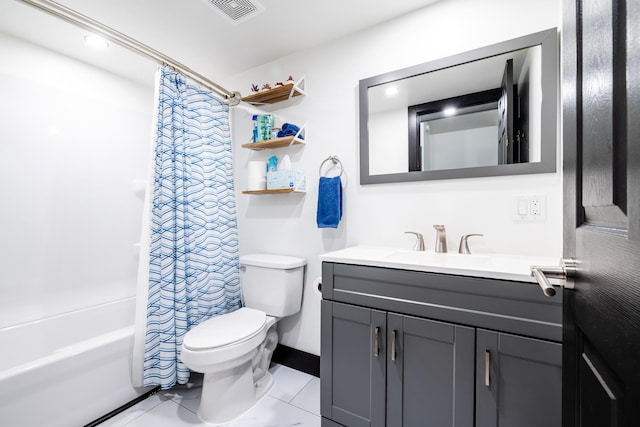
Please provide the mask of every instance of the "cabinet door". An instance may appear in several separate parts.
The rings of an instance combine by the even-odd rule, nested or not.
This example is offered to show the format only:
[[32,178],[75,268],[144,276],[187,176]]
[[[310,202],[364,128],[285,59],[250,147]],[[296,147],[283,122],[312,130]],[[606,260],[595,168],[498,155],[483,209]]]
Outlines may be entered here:
[[478,328],[476,350],[476,427],[561,427],[561,408],[562,344],[479,329]]
[[387,320],[387,426],[418,427],[441,426],[472,427],[474,420],[474,381],[475,329],[441,322],[393,314],[389,314]]
[[385,350],[384,339],[386,327],[386,312],[326,301],[322,301],[321,381],[321,415],[334,421],[349,427],[381,427],[385,425]]

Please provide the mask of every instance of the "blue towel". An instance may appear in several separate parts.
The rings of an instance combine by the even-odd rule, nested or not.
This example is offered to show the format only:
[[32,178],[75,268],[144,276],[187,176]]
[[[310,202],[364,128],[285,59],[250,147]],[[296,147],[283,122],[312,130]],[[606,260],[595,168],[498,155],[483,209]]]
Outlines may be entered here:
[[[294,136],[299,132],[300,128],[297,126],[293,124],[288,123],[284,123],[281,130],[278,132],[277,136],[279,137]],[[304,139],[304,135],[300,135],[299,137],[300,139]]]
[[337,228],[342,216],[342,190],[340,176],[334,177],[320,177],[318,195],[317,222],[318,228]]

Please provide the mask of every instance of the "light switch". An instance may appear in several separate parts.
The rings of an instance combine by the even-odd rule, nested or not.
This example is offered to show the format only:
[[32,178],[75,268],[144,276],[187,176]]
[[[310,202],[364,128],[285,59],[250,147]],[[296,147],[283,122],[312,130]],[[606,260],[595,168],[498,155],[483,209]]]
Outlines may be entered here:
[[513,194],[511,206],[512,218],[513,222],[546,222],[546,196],[543,194]]
[[523,216],[529,215],[528,214],[528,200],[524,199],[521,199],[517,200],[517,214]]

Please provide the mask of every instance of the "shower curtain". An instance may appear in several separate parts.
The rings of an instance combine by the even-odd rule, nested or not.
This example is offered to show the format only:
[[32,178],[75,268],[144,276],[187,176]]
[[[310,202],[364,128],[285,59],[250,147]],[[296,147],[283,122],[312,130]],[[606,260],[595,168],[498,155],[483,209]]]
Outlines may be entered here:
[[164,389],[188,382],[190,370],[180,361],[180,348],[184,335],[194,326],[212,316],[235,310],[241,307],[239,276],[237,230],[228,105],[207,91],[189,84],[185,76],[163,66],[156,77],[156,112],[154,120],[154,140],[143,222],[139,270],[133,368],[134,386],[159,386]]

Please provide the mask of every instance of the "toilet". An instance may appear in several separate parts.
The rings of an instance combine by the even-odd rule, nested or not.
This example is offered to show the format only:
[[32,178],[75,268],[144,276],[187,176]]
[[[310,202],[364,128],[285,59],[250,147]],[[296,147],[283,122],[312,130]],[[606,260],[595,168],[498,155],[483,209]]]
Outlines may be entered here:
[[204,374],[201,399],[198,415],[204,422],[216,424],[228,422],[236,418],[250,408],[271,389],[274,381],[268,370],[272,355],[278,341],[277,324],[279,319],[297,313],[300,309],[302,297],[304,267],[307,260],[298,257],[267,254],[254,254],[240,256],[240,281],[244,306],[233,312],[213,317],[197,325],[184,336],[180,358],[190,370]]

